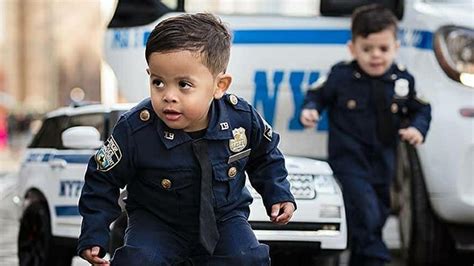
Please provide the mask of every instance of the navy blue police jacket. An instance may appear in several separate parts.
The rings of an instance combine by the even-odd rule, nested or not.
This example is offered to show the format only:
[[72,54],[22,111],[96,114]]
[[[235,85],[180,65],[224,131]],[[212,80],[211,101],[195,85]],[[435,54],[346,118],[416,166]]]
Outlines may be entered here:
[[414,77],[401,65],[393,64],[385,74],[378,78],[384,92],[386,107],[390,109],[392,133],[393,140],[392,145],[387,145],[381,142],[377,134],[377,123],[376,106],[372,88],[374,78],[369,76],[361,70],[356,61],[341,62],[333,66],[327,77],[321,79],[308,89],[302,108],[317,109],[320,114],[324,110],[328,110],[329,123],[328,160],[336,176],[357,176],[365,179],[372,183],[389,183],[394,173],[396,146],[399,140],[398,133],[399,128],[411,126],[417,128],[425,139],[429,128],[431,117],[431,108],[428,102],[421,99],[416,94]]
[[[150,99],[146,99],[120,117],[112,134],[90,160],[85,176],[85,182],[79,202],[79,210],[83,218],[81,232],[78,245],[78,252],[93,246],[100,246],[105,252],[109,238],[109,225],[122,213],[117,201],[121,188],[127,187],[126,209],[129,213],[138,208],[148,211],[178,232],[194,234],[198,231],[200,184],[201,169],[192,149],[193,140],[186,132],[169,128],[157,117],[153,110]],[[213,101],[209,112],[210,118],[208,127],[203,137],[208,143],[208,154],[212,164],[214,207],[217,221],[223,220],[235,215],[242,215],[248,218],[250,205],[252,198],[245,185],[247,172],[252,186],[261,194],[265,207],[269,213],[273,204],[281,202],[295,202],[290,190],[284,158],[278,147],[279,137],[251,106],[241,98],[226,94],[222,99]]]

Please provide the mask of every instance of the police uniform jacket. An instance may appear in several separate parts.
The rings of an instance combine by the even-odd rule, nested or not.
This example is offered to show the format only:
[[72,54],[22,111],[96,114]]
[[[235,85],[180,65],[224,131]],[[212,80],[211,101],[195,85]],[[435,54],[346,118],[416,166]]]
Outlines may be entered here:
[[[303,108],[317,109],[320,114],[326,108],[328,112],[329,122],[328,160],[336,175],[341,176],[354,175],[366,179],[372,183],[385,183],[389,182],[394,172],[396,146],[398,141],[398,128],[412,126],[419,130],[424,138],[426,136],[431,118],[431,108],[429,104],[416,96],[414,77],[401,66],[393,64],[385,74],[377,78],[370,77],[360,69],[356,61],[339,63],[333,66],[327,78],[322,79],[309,89],[306,95]],[[389,143],[382,142],[377,126],[383,124],[390,129]],[[374,97],[377,92],[381,93],[379,98]]]
[[[150,99],[146,99],[120,117],[114,129],[113,133],[90,161],[85,176],[85,182],[79,204],[79,210],[83,219],[78,251],[97,245],[105,250],[109,237],[109,225],[120,215],[121,210],[117,202],[121,188],[127,186],[128,196],[126,200],[126,208],[129,213],[138,208],[150,212],[178,232],[195,233],[198,229],[199,196],[201,170],[192,148],[193,139],[185,132],[168,128],[156,115],[153,111]],[[211,120],[203,137],[208,143],[208,153],[212,166],[213,180],[212,180],[214,208],[217,221],[228,218],[237,212],[247,218],[252,197],[245,186],[245,170],[253,186],[262,196],[264,204],[269,213],[273,204],[281,202],[295,202],[289,187],[283,156],[277,147],[279,137],[248,103],[234,95],[225,95],[222,99],[213,101],[209,112]]]

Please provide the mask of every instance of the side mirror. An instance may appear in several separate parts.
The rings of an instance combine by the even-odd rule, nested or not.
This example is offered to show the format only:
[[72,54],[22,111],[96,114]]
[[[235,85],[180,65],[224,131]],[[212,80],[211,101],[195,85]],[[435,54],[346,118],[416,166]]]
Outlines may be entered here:
[[64,147],[68,148],[79,149],[97,149],[104,143],[100,139],[100,135],[99,131],[95,128],[90,126],[77,126],[66,129],[61,135],[62,142]]

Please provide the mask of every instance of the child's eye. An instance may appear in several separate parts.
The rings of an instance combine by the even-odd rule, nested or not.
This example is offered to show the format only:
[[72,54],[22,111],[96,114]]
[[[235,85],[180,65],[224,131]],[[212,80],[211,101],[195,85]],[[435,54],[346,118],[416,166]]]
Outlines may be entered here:
[[383,52],[387,52],[389,48],[387,46],[383,46],[379,48],[381,49],[380,50]]
[[164,83],[160,80],[156,79],[152,81],[153,86],[157,88],[161,88],[164,87]]
[[192,86],[193,85],[186,81],[179,81],[178,85],[179,85],[180,88],[185,89],[190,89]]
[[362,48],[363,52],[367,52],[366,53],[371,51],[371,48],[369,47],[364,47]]

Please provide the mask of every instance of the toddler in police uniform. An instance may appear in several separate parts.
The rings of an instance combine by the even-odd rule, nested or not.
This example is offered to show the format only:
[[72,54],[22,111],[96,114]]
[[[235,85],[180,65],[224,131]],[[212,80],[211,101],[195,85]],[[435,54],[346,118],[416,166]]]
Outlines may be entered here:
[[[268,246],[258,242],[247,220],[252,197],[245,186],[246,171],[252,185],[261,195],[271,221],[276,224],[287,224],[297,206],[291,193],[283,156],[277,147],[280,138],[248,103],[234,95],[226,93],[233,78],[225,71],[229,60],[231,37],[229,32],[219,19],[210,14],[179,15],[160,22],[151,33],[147,42],[145,54],[147,62],[151,97],[144,100],[121,117],[110,136],[89,163],[79,204],[79,209],[83,219],[78,251],[82,258],[95,265],[227,265],[270,265]],[[120,215],[121,210],[117,202],[121,188],[126,186],[128,194],[126,205],[128,223],[124,245],[116,250],[110,262],[103,259],[109,238],[109,225]]]
[[347,212],[351,250],[350,265],[382,265],[390,260],[390,254],[382,239],[382,229],[389,213],[390,205],[390,183],[394,173],[396,149],[399,138],[416,146],[423,142],[428,131],[431,118],[431,109],[429,104],[417,97],[413,76],[403,67],[393,62],[400,43],[396,40],[397,30],[397,18],[387,9],[378,5],[369,5],[355,10],[352,17],[352,39],[348,45],[354,60],[350,62],[342,62],[333,66],[327,78],[321,78],[307,93],[300,118],[301,123],[306,127],[314,127],[322,110],[328,110],[329,121],[328,160],[336,176],[341,183]]

